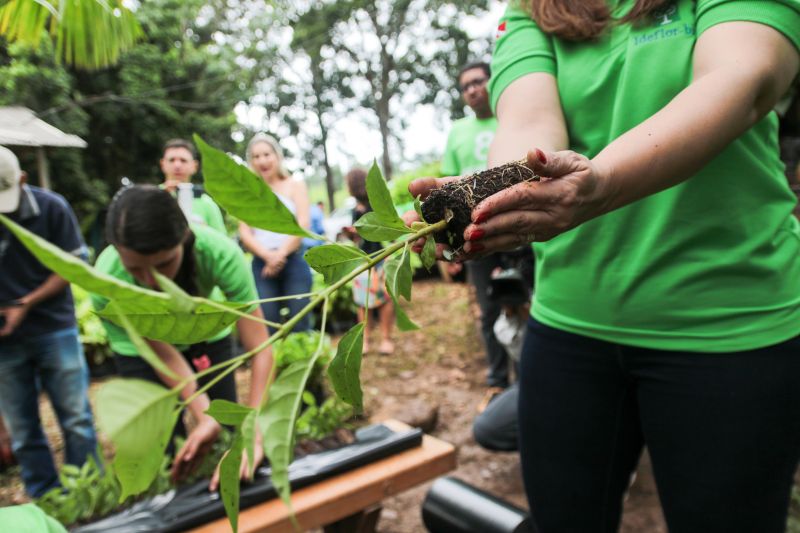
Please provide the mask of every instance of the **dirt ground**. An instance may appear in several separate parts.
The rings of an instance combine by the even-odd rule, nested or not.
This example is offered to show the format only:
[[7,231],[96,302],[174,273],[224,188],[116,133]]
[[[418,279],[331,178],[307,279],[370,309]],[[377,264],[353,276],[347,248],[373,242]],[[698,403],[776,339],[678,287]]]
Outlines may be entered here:
[[[415,282],[412,304],[407,306],[408,315],[422,327],[420,331],[395,335],[397,349],[393,356],[368,355],[364,358],[362,376],[367,414],[371,421],[380,421],[393,414],[410,400],[419,400],[438,408],[438,423],[431,434],[455,445],[458,452],[458,468],[450,474],[522,507],[526,507],[517,453],[490,453],[476,445],[471,435],[471,424],[484,391],[485,364],[477,324],[477,312],[467,285],[456,283],[446,284],[432,279]],[[666,530],[646,457],[640,466],[637,479],[626,502],[622,528],[623,533],[662,533]],[[385,501],[378,528],[381,533],[409,533],[424,532],[420,512],[422,502],[429,487],[427,483]],[[17,468],[0,474],[0,507],[25,499]],[[62,443],[52,411],[47,401],[43,400],[42,416],[50,442],[60,455]],[[100,384],[93,383],[91,393],[92,398]]]

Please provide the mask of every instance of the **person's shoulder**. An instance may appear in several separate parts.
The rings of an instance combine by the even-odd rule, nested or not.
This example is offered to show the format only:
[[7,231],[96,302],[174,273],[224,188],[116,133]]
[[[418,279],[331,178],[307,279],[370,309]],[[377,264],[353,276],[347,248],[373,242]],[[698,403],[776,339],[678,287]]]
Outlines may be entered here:
[[195,237],[197,250],[214,252],[217,251],[227,252],[231,249],[238,249],[235,243],[228,236],[223,234],[219,231],[203,224],[196,224],[192,223],[190,228]]
[[41,210],[54,209],[59,209],[72,210],[72,209],[68,201],[60,194],[50,190],[31,185],[25,185],[34,197]]
[[472,116],[466,116],[456,120],[452,122],[451,130],[456,131],[471,128],[477,121],[476,117]]

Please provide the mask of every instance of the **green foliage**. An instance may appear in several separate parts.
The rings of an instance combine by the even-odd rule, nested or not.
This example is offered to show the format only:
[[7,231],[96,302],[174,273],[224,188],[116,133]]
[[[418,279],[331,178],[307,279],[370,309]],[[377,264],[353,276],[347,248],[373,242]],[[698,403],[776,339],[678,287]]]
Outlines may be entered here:
[[132,47],[136,41],[142,37],[142,29],[132,13],[122,0],[52,0],[46,1],[10,0],[0,4],[0,33],[12,42],[16,41],[37,45],[44,34],[49,32],[53,37],[57,48],[57,54],[69,64],[88,69],[96,69],[109,66],[117,62],[122,52]]
[[97,403],[98,426],[110,437],[115,446],[116,453],[113,468],[122,487],[120,501],[129,495],[140,493],[148,488],[157,475],[168,442],[179,413],[177,406],[178,390],[171,390],[147,381],[132,379],[116,379],[108,383],[99,391]]
[[325,283],[332,284],[340,280],[359,266],[366,264],[368,258],[367,254],[358,248],[351,246],[334,244],[313,247],[305,253],[304,258],[312,268],[323,275]]
[[[99,314],[123,327],[132,326],[144,337],[179,344],[190,344],[209,338],[234,322],[240,317],[235,311],[249,308],[248,304],[227,303],[223,304],[200,298],[191,298],[196,304],[194,309],[186,312],[186,303],[175,296],[135,286],[98,271],[78,258],[64,251],[0,214],[0,223],[5,224],[20,241],[28,247],[37,259],[51,270],[57,272],[68,281],[114,302],[114,309],[105,308]],[[125,314],[126,318],[123,324],[119,314]]]
[[318,406],[314,395],[307,391],[302,394],[302,399],[305,406],[305,410],[298,419],[296,425],[297,439],[320,440],[330,435],[337,429],[346,427],[346,421],[354,414],[351,406],[345,403],[335,396],[325,399],[321,406]]
[[397,213],[385,181],[376,163],[373,163],[366,180],[366,187],[372,211],[367,213],[356,221],[355,226],[360,236],[368,240],[376,242],[393,240],[414,232],[405,225]]
[[79,329],[79,337],[82,344],[87,345],[95,345],[107,348],[108,341],[106,332],[98,316],[94,313],[89,294],[83,288],[78,285],[72,284],[71,288],[75,305],[76,318]]
[[263,434],[264,451],[270,461],[272,482],[285,504],[291,509],[290,490],[288,475],[288,467],[293,458],[293,452],[296,422],[299,411],[302,395],[321,350],[316,350],[311,358],[293,362],[283,369],[269,388],[267,407],[259,416],[259,427]]
[[339,397],[345,402],[351,405],[359,412],[363,410],[363,395],[360,380],[360,371],[362,358],[364,322],[356,325],[342,337],[337,347],[337,352],[328,369],[328,374],[334,389]]
[[317,331],[311,331],[309,332],[299,332],[291,333],[273,345],[273,355],[276,366],[278,370],[282,369],[295,362],[308,360],[314,355],[316,351],[320,352],[317,357],[316,368],[324,367],[329,363],[333,356],[329,338],[326,336],[320,337],[321,333]]
[[285,234],[315,238],[314,234],[308,232],[300,226],[292,213],[262,179],[247,168],[235,162],[224,153],[206,144],[199,136],[195,134],[194,139],[202,155],[206,174],[210,176],[226,175],[226,182],[210,179],[206,183],[206,191],[233,216],[242,220],[254,227]]
[[440,162],[434,161],[394,176],[389,186],[393,202],[396,205],[406,204],[415,200],[409,192],[408,185],[415,179],[425,177],[436,177],[440,176]]
[[252,472],[255,468],[254,461],[254,446],[256,410],[223,400],[213,400],[207,413],[213,417],[221,424],[234,426],[235,430],[233,441],[229,451],[222,460],[220,467],[220,490],[225,510],[234,532],[238,531],[238,519],[240,488],[239,476],[243,450],[247,450],[248,464]]

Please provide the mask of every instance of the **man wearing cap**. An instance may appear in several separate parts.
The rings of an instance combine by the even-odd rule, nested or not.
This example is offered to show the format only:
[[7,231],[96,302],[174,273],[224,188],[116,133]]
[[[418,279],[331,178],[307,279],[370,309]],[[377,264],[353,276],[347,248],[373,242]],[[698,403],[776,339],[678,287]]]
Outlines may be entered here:
[[[66,463],[80,466],[96,452],[97,442],[88,397],[88,372],[77,330],[72,294],[68,283],[41,264],[4,225],[0,225],[0,411],[10,432],[13,450],[20,465],[26,492],[32,497],[39,497],[59,483],[54,461],[40,422],[38,395],[43,390],[48,394],[64,435]],[[86,259],[86,251],[74,213],[64,198],[52,192],[28,185],[15,155],[8,148],[0,147],[0,212],[21,226],[74,255]]]

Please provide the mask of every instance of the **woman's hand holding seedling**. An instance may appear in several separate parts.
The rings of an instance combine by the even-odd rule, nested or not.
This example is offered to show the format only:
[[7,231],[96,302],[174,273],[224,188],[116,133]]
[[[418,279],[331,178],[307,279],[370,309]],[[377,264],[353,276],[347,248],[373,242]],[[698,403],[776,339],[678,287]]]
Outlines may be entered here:
[[[422,209],[429,223],[449,216],[448,231],[436,235],[438,258],[461,261],[471,259],[499,251],[510,250],[534,241],[545,241],[573,228],[583,222],[606,212],[608,172],[600,168],[586,157],[571,151],[545,152],[537,149],[529,152],[526,159],[460,178],[424,178],[412,181],[408,188],[411,194],[425,199]],[[410,214],[404,218],[409,225],[417,218]],[[422,250],[422,241],[414,244],[414,251]]]

